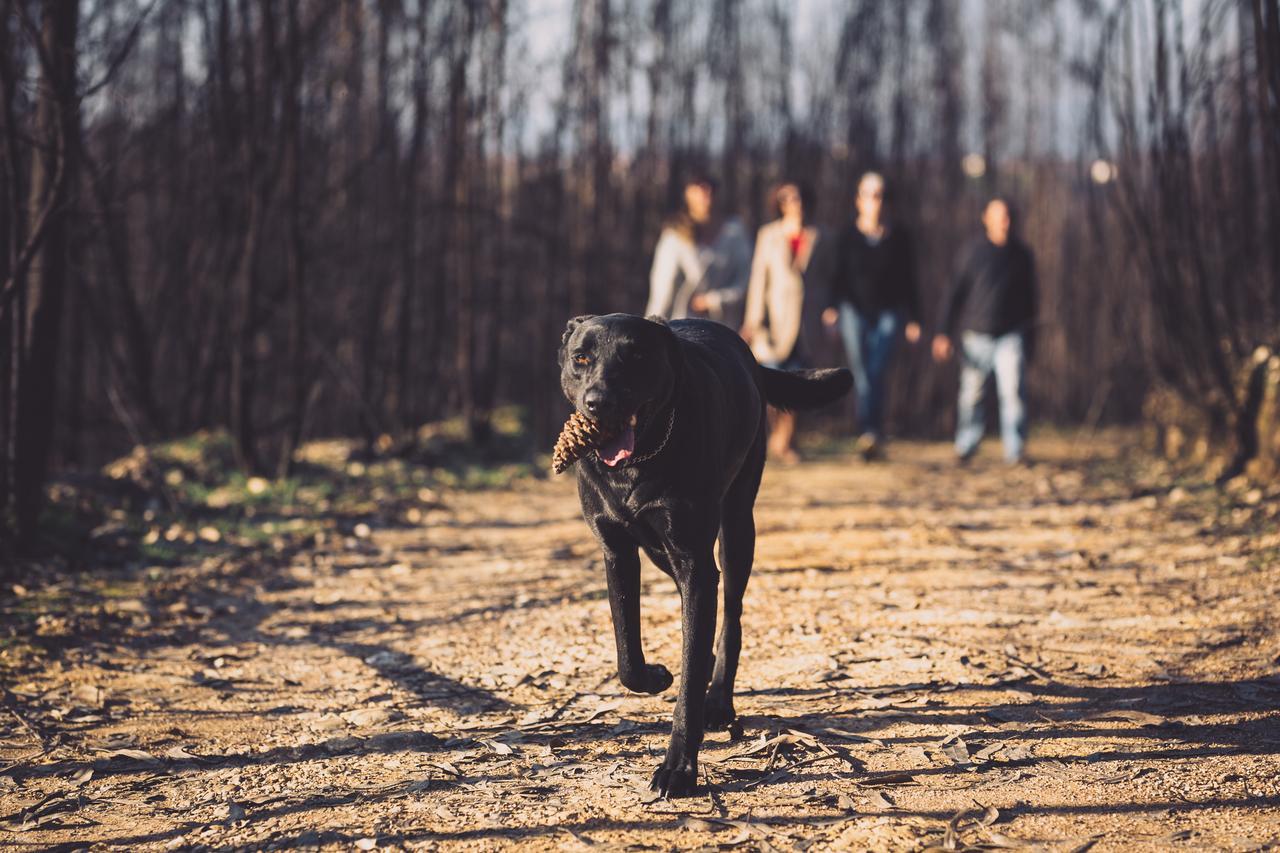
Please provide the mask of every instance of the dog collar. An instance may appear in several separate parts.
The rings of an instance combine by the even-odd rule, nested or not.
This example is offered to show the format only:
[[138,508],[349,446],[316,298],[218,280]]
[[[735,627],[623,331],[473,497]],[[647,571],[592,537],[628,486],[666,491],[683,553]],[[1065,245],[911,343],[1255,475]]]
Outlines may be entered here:
[[670,411],[666,432],[661,442],[656,448],[649,452],[632,458],[626,461],[627,466],[632,466],[650,460],[659,454],[666,446],[671,436],[674,424],[675,410],[674,404]]

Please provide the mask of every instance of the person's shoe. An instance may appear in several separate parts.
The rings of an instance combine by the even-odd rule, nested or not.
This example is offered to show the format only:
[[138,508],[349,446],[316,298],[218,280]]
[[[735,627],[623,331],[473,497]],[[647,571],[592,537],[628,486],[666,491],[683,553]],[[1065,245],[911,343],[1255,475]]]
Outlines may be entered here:
[[958,452],[955,458],[955,462],[958,467],[968,467],[977,453],[977,448],[975,447],[963,452]]
[[872,433],[865,433],[856,440],[855,447],[855,451],[867,462],[873,461],[883,457],[883,451],[881,443],[876,435]]

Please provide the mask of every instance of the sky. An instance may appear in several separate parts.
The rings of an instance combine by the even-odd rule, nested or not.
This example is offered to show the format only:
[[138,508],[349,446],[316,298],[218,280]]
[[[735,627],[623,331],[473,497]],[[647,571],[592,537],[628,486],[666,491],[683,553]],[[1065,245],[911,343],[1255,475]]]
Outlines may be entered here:
[[[571,33],[571,21],[575,0],[525,0],[518,14],[526,24],[527,44],[520,70],[537,76],[538,82],[530,87],[528,104],[529,120],[524,143],[531,144],[550,127],[554,100],[558,92],[560,62]],[[793,95],[796,104],[807,104],[802,48],[808,46],[810,55],[834,54],[837,31],[829,22],[840,19],[846,0],[790,0],[794,18],[793,37],[798,59]],[[1041,140],[1042,145],[1063,153],[1077,148],[1083,132],[1083,121],[1088,109],[1087,94],[1082,87],[1063,86],[1061,103],[1044,109],[1056,110],[1054,126],[1058,129],[1058,140]],[[977,47],[982,43],[986,0],[953,0],[963,7],[961,18],[964,27],[965,67],[957,71],[963,76],[968,97],[976,99],[980,82]],[[1084,34],[1079,26],[1073,26],[1072,2],[1061,2],[1064,44],[1083,43]],[[1025,87],[1014,85],[1011,89],[1011,115],[1022,115],[1026,109],[1028,93]],[[966,110],[970,125],[966,127],[964,145],[971,147],[978,143],[977,110]],[[1010,74],[1020,79],[1033,72],[1032,68],[1010,67]],[[996,0],[1003,3],[1038,2],[1034,0]],[[1203,0],[1183,0],[1190,7]],[[625,132],[614,136],[621,143]]]

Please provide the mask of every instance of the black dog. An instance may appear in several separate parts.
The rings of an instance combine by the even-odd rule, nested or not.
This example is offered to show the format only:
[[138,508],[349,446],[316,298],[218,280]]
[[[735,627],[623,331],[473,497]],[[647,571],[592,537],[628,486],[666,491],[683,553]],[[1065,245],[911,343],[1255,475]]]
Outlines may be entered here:
[[[690,795],[697,784],[697,756],[705,728],[722,729],[734,722],[733,688],[740,648],[742,599],[752,567],[755,538],[753,508],[766,456],[766,402],[782,409],[806,409],[830,403],[849,391],[853,377],[844,369],[785,372],[760,367],[743,341],[726,326],[703,320],[661,322],[623,314],[575,317],[566,326],[559,355],[563,392],[574,407],[607,426],[618,436],[577,463],[577,482],[584,517],[603,547],[621,683],[636,692],[657,693],[672,685],[672,675],[662,664],[646,664],[640,633],[640,547],[677,585],[681,594],[683,644],[681,681],[667,756],[652,778],[651,788],[665,796]],[[712,552],[718,536],[724,585],[724,618],[713,656],[719,574]]]

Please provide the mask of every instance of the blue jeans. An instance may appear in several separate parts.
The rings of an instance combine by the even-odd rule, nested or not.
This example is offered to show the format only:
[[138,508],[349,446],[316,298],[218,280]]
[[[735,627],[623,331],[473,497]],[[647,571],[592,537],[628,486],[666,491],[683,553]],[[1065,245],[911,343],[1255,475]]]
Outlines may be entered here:
[[985,432],[985,416],[983,406],[984,387],[988,377],[994,370],[999,402],[1000,425],[1005,459],[1013,463],[1021,459],[1026,435],[1026,421],[1023,385],[1025,363],[1023,334],[1017,331],[998,336],[965,331],[961,343],[962,366],[960,380],[957,429],[955,447],[957,454],[968,457],[976,448]]
[[883,434],[886,377],[897,339],[900,317],[890,310],[871,316],[864,316],[848,302],[839,304],[839,327],[855,384],[857,432],[860,436],[869,434],[878,438]]

